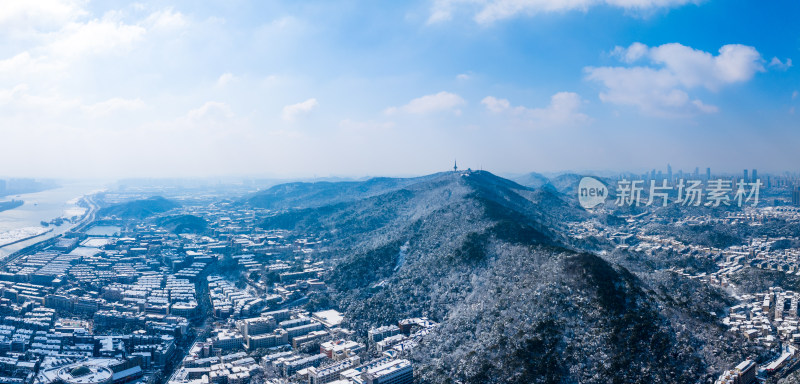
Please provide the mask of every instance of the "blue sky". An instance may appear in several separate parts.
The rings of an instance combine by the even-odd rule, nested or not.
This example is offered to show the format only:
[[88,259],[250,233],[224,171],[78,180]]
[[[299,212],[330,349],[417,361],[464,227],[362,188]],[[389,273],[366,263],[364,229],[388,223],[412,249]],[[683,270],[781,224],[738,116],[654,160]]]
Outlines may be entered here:
[[4,139],[0,158],[5,176],[76,177],[180,176],[188,177],[232,175],[282,177],[315,176],[413,175],[445,170],[456,157],[462,166],[507,173],[570,170],[640,170],[665,167],[669,161],[675,170],[711,167],[716,170],[798,171],[800,80],[795,64],[800,48],[800,3],[795,1],[681,0],[444,0],[401,2],[349,1],[296,2],[236,1],[121,1],[41,0],[11,2],[0,9],[0,128]]

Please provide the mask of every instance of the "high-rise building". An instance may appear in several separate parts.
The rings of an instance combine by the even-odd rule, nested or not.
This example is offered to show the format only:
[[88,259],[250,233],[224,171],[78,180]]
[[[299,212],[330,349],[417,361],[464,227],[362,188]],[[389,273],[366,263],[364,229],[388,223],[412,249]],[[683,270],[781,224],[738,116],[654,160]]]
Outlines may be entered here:
[[356,357],[319,367],[312,367],[308,369],[309,384],[324,384],[336,381],[340,377],[340,373],[351,368],[360,362],[360,358],[356,356]]
[[265,317],[250,318],[239,321],[237,325],[240,331],[245,337],[259,335],[272,331],[276,327],[276,323],[273,317],[269,316],[263,316]]
[[366,384],[409,384],[413,383],[413,369],[410,362],[407,360],[402,359],[398,360],[393,360],[381,365],[371,368],[364,372],[362,378]]
[[706,170],[706,180],[710,180],[711,178],[711,170],[709,166]]
[[735,368],[724,372],[715,382],[715,384],[752,384],[757,382],[756,374],[758,369],[758,367],[756,363],[750,360],[745,360]]
[[800,187],[795,187],[792,192],[792,205],[796,206],[800,206]]
[[757,169],[752,169],[751,176],[752,178],[752,182],[756,182],[758,180],[758,176]]
[[376,343],[384,339],[401,333],[400,328],[396,325],[390,325],[386,326],[382,326],[377,328],[370,329],[368,333],[369,341],[373,343]]
[[672,172],[672,168],[670,164],[668,164],[667,167],[667,178],[668,182],[672,182],[672,176],[673,176]]
[[748,170],[746,169],[744,169],[743,174],[743,179],[745,182],[749,182],[748,174]]
[[738,373],[739,383],[744,384],[750,384],[756,381],[756,377],[757,367],[756,363],[750,360],[745,360],[736,367],[736,372]]

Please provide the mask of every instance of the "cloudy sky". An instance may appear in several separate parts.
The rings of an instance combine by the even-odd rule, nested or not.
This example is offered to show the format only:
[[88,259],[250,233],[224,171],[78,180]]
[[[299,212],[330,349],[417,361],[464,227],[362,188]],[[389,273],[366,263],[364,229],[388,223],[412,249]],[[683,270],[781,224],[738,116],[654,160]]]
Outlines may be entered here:
[[481,168],[504,174],[537,171],[665,168],[668,162],[676,169],[693,170],[695,166],[724,170],[797,171],[800,164],[800,76],[794,62],[800,55],[800,2],[793,0],[488,0],[356,1],[158,0],[137,2],[73,0],[8,0],[0,8],[0,175],[46,177],[210,176],[237,175],[282,177],[342,175],[346,176],[423,174],[448,169],[456,158],[462,167]]

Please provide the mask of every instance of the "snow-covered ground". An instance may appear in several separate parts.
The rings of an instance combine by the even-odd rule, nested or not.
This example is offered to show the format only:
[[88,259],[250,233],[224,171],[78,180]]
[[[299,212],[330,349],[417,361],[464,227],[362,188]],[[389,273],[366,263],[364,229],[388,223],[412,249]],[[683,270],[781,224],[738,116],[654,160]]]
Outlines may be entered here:
[[86,213],[87,209],[78,205],[79,202],[82,197],[77,197],[66,202],[67,207],[64,211],[63,218],[71,218],[76,216],[81,217]]
[[47,228],[41,227],[24,227],[16,229],[7,231],[0,233],[0,247],[4,246],[11,243],[35,236],[43,234],[52,230]]

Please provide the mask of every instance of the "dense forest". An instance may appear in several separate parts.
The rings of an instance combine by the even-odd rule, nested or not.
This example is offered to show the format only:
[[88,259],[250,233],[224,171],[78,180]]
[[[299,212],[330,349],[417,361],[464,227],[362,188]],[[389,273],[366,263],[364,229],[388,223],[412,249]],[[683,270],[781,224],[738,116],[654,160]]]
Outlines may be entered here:
[[[346,314],[346,324],[364,338],[370,325],[393,323],[403,318],[425,316],[441,324],[410,353],[419,382],[429,383],[608,383],[702,382],[747,357],[760,358],[770,353],[726,333],[718,318],[733,301],[726,293],[662,269],[679,263],[704,265],[690,255],[674,255],[657,261],[629,251],[588,252],[564,233],[564,222],[594,219],[613,221],[613,217],[593,218],[550,186],[525,187],[487,172],[443,173],[395,185],[382,179],[379,189],[369,185],[347,184],[338,191],[336,183],[323,185],[324,193],[314,193],[312,184],[300,186],[307,198],[293,198],[291,206],[264,220],[263,227],[316,233],[331,239],[330,261],[337,266],[326,279],[333,289],[312,299],[309,305],[333,305]],[[250,204],[277,207],[285,190],[270,190],[250,198]],[[336,198],[337,193],[347,194],[349,198]],[[592,244],[598,250],[607,245]]]

